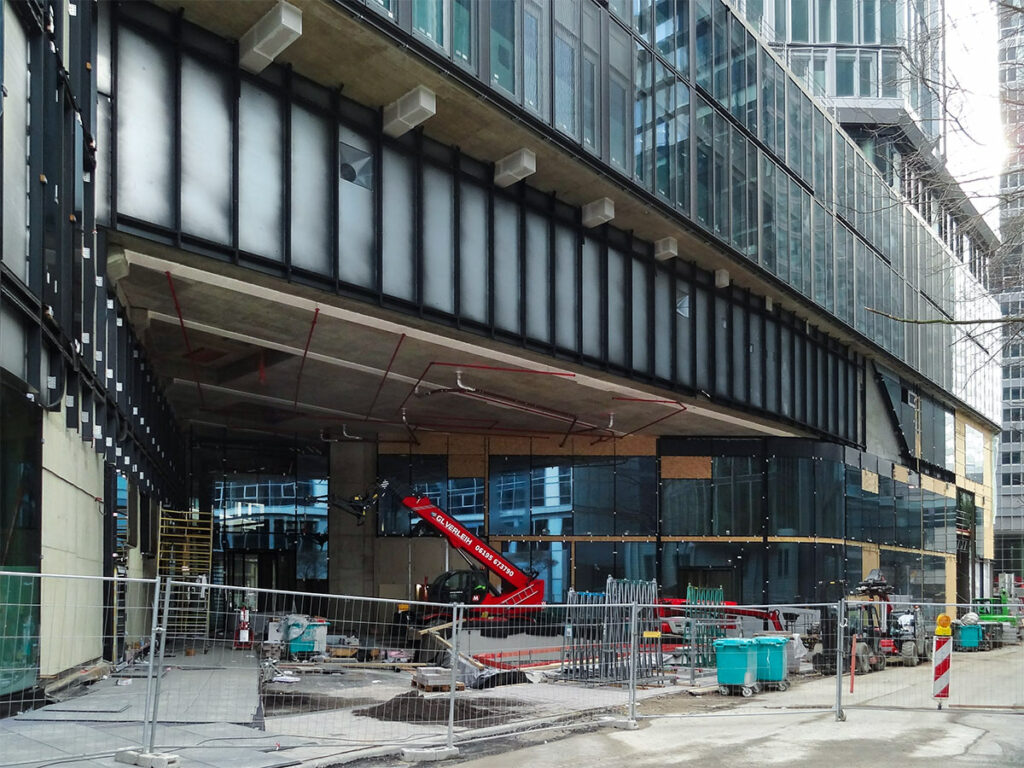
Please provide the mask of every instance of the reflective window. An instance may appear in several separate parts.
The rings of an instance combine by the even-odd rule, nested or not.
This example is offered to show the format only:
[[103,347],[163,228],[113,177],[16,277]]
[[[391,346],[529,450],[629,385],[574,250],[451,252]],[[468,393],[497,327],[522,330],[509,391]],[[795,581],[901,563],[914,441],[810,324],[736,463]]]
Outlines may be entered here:
[[452,21],[453,57],[458,61],[468,66],[475,66],[476,22],[476,15],[477,7],[474,0],[453,0],[452,13]]
[[632,156],[628,148],[628,144],[632,131],[631,115],[633,108],[631,96],[632,91],[630,65],[632,50],[628,35],[616,25],[611,25],[609,40],[609,80],[608,84],[609,102],[609,127],[610,163],[622,170],[627,170],[627,163]]
[[444,25],[444,0],[412,0],[412,24],[414,31],[418,32],[436,45],[442,47],[446,45]]
[[514,95],[517,91],[516,64],[516,0],[491,0],[489,5],[490,21],[490,52],[491,83]]
[[579,8],[575,0],[564,0],[554,5],[555,26],[554,43],[554,115],[555,127],[573,136],[577,134],[577,89],[579,45]]
[[547,8],[534,0],[526,0],[523,15],[523,103],[526,108],[546,118],[548,83],[547,57],[549,40]]

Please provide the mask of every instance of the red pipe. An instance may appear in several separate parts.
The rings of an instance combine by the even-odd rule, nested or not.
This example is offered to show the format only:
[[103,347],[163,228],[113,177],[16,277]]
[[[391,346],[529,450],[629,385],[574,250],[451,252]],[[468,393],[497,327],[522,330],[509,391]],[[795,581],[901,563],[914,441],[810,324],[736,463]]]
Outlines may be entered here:
[[188,352],[188,356],[192,366],[200,407],[205,410],[205,402],[200,384],[198,368],[190,342],[184,321],[181,306],[177,296],[171,272],[168,269],[165,273],[169,286],[172,299],[175,307],[186,348]]
[[384,373],[379,384],[374,397],[365,415],[363,420],[367,421],[371,415],[376,402],[390,372],[399,350],[407,335],[402,333],[397,343]]
[[297,409],[298,400],[301,380],[312,337],[317,321],[320,309],[316,306],[311,325],[306,342],[300,364],[300,369],[298,373],[293,404],[293,408]]

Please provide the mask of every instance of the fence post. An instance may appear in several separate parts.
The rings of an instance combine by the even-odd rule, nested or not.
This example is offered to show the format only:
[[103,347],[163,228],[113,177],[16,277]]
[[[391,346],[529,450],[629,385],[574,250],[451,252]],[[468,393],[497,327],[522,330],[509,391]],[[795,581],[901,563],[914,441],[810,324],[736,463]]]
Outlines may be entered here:
[[171,588],[171,577],[167,576],[165,580],[164,593],[164,604],[162,625],[156,627],[155,631],[159,636],[160,645],[159,654],[159,665],[156,676],[154,690],[152,713],[152,718],[148,742],[146,746],[147,752],[153,753],[158,719],[159,699],[163,666],[169,620]]
[[143,744],[152,745],[152,732],[155,726],[150,720],[155,658],[156,660],[156,646],[158,631],[158,619],[160,604],[160,578],[155,578],[154,585],[152,607],[151,630],[149,642],[149,663],[147,672],[146,689],[144,708],[143,733]]
[[449,750],[454,748],[454,720],[459,659],[459,635],[461,627],[463,605],[459,603],[454,605],[452,627],[451,662],[450,689],[446,746]]
[[842,678],[844,647],[844,630],[847,624],[846,613],[846,602],[844,597],[837,604],[836,639],[835,637],[836,649],[835,669],[836,687],[836,693],[835,708],[837,721],[845,721],[845,714],[842,708]]
[[630,608],[630,666],[629,689],[629,722],[632,724],[636,722],[636,689],[637,677],[636,672],[638,661],[638,639],[639,623],[638,619],[639,609],[635,601]]

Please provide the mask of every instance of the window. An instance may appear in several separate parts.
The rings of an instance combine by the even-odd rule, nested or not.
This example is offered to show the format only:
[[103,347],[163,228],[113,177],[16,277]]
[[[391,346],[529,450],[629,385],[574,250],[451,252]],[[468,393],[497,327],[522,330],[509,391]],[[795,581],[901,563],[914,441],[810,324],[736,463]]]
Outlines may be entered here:
[[810,42],[810,26],[809,19],[810,9],[808,0],[792,0],[791,9],[792,14],[791,21],[791,28],[792,32],[791,37],[792,42]]
[[627,170],[628,144],[632,127],[630,118],[631,110],[631,99],[627,96],[632,92],[630,71],[631,49],[627,33],[615,25],[611,25],[609,40],[609,127],[610,163],[622,170]]
[[878,42],[877,25],[877,0],[861,0],[861,26],[862,42],[866,44],[874,44]]
[[859,89],[859,95],[862,97],[873,97],[877,96],[876,64],[876,56],[872,53],[861,52],[860,56]]
[[850,96],[855,96],[855,79],[854,75],[856,55],[851,53],[837,53],[836,58],[836,94],[839,97]]
[[597,152],[600,145],[599,121],[600,109],[600,48],[601,44],[600,21],[600,11],[592,3],[586,3],[584,7],[583,24],[582,80],[581,84],[582,98],[582,108],[581,117],[583,142],[586,147]]
[[516,93],[516,57],[515,53],[516,29],[516,6],[514,0],[492,0],[489,7],[490,13],[490,63],[492,83],[512,94]]
[[572,136],[577,135],[577,65],[579,48],[578,29],[578,4],[573,0],[563,0],[554,6],[555,23],[554,48],[554,73],[555,79],[554,90],[554,113],[555,127]]
[[438,46],[445,47],[444,24],[444,0],[413,0],[412,7],[412,25],[414,30]]
[[543,117],[546,108],[547,80],[547,70],[546,65],[548,33],[546,8],[533,0],[529,0],[524,8],[523,21],[523,102],[525,107]]
[[840,43],[855,43],[854,34],[855,27],[854,8],[853,0],[836,0],[836,41]]
[[898,40],[897,13],[897,0],[881,0],[880,19],[880,42],[884,45],[890,45],[897,44]]
[[475,63],[473,51],[476,14],[476,7],[473,0],[453,0],[453,55],[456,60],[470,66]]
[[832,0],[819,0],[818,5],[817,28],[817,42],[833,42],[832,21]]
[[882,56],[881,89],[883,98],[895,98],[899,96],[899,52],[883,51]]

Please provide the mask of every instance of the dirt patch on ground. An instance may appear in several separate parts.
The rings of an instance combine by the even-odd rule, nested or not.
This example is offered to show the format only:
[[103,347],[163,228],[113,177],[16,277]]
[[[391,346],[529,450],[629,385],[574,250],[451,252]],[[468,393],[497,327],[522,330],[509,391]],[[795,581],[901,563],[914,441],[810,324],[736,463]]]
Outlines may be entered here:
[[[394,697],[387,702],[355,711],[355,715],[370,717],[378,720],[428,724],[448,723],[449,713],[449,699],[445,697],[425,697],[418,691],[411,691]],[[466,726],[479,725],[488,721],[499,720],[510,713],[522,713],[522,706],[516,702],[500,698],[475,698],[468,700],[456,698],[455,702],[454,721],[456,725]]]
[[344,709],[371,704],[377,700],[366,697],[344,697],[304,692],[291,692],[269,691],[264,693],[263,698],[265,716],[299,714]]

